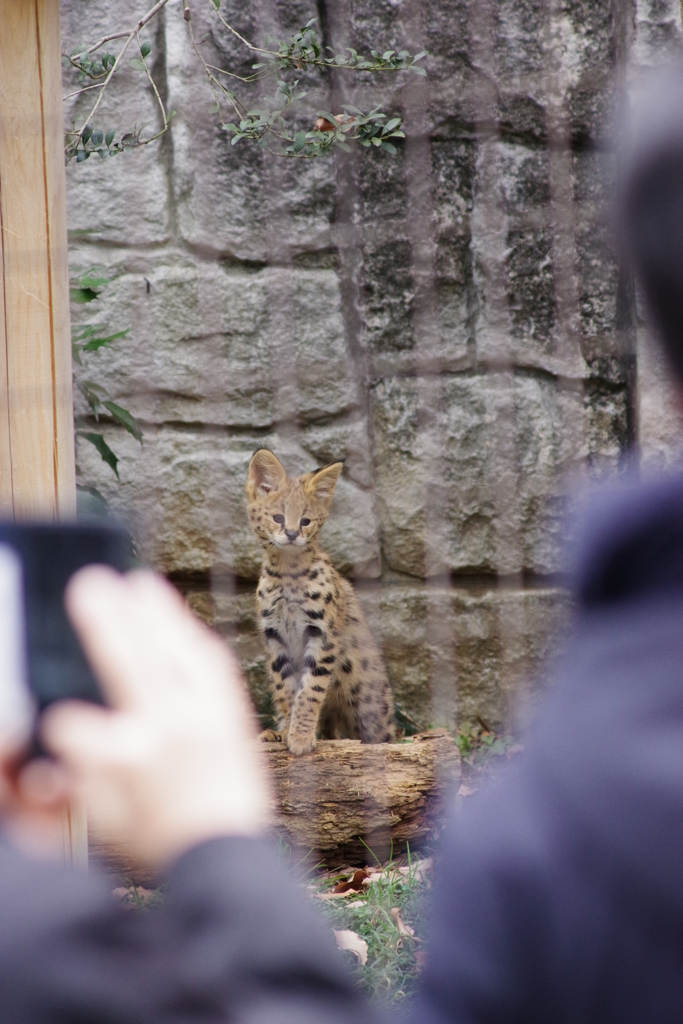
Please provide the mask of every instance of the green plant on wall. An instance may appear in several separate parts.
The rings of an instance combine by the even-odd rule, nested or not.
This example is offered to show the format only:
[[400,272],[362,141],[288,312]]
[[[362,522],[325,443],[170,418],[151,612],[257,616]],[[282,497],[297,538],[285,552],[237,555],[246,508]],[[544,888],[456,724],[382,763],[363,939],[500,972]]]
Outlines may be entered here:
[[[119,459],[101,432],[93,428],[92,419],[98,424],[103,414],[123,427],[142,445],[143,434],[138,422],[129,410],[114,402],[104,386],[93,379],[97,369],[92,364],[93,356],[129,334],[129,328],[109,333],[108,328],[99,325],[87,323],[72,327],[72,346],[74,370],[74,384],[86,400],[89,411],[87,415],[80,415],[75,417],[76,439],[92,444],[119,480],[118,464]],[[95,302],[108,282],[107,278],[100,275],[96,269],[91,269],[71,281],[71,304],[82,305]],[[80,498],[88,500],[88,508],[106,511],[106,501],[96,488],[77,483]],[[76,471],[77,479],[83,475],[77,459]]]
[[[342,112],[310,111],[310,131],[296,131],[292,126],[292,107],[307,95],[300,87],[300,73],[313,69],[320,72],[331,69],[352,73],[387,74],[405,72],[426,74],[419,62],[428,54],[424,51],[413,56],[406,50],[372,48],[366,56],[349,47],[341,54],[322,44],[315,31],[313,18],[294,35],[282,40],[267,40],[265,47],[254,46],[228,22],[221,11],[220,0],[203,0],[213,16],[253,55],[252,73],[245,76],[209,63],[194,32],[191,8],[202,0],[183,0],[183,14],[187,27],[189,44],[205,73],[214,99],[213,109],[233,146],[242,140],[254,142],[273,155],[299,159],[314,158],[357,142],[362,147],[396,153],[393,141],[404,137],[402,118],[396,114],[388,115],[378,108],[365,112],[353,105],[342,105]],[[152,45],[140,34],[169,2],[159,0],[134,25],[63,54],[63,63],[75,73],[80,86],[65,98],[69,99],[87,93],[95,97],[91,108],[79,126],[74,123],[66,132],[66,159],[81,162],[96,154],[103,159],[149,144],[166,132],[175,112],[167,111],[149,65]],[[162,128],[147,137],[137,125],[123,130],[98,126],[103,98],[119,70],[126,64],[141,74],[141,83],[151,87],[160,111]],[[251,85],[271,78],[276,86],[271,101],[257,108],[245,97]],[[118,52],[110,52],[108,45],[123,40]],[[138,52],[131,56],[133,46]]]

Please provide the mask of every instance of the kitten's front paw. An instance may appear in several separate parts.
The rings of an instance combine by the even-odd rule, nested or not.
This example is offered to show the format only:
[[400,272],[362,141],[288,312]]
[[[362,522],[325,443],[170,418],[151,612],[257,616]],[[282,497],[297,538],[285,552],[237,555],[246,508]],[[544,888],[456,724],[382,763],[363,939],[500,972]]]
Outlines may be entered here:
[[316,737],[300,736],[290,734],[287,739],[287,744],[288,748],[293,754],[298,756],[310,752],[315,749],[316,743]]

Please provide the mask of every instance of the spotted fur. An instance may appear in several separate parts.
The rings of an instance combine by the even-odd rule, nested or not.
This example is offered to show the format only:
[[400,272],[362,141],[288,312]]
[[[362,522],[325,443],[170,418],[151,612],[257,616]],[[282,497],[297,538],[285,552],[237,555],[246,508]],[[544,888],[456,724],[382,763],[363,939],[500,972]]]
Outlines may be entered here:
[[295,478],[288,477],[281,463],[271,452],[261,448],[251,459],[246,487],[250,524],[263,549],[264,557],[257,595],[259,622],[267,651],[270,680],[278,718],[278,728],[294,755],[313,750],[318,735],[322,738],[357,738],[366,743],[390,741],[394,735],[393,699],[382,660],[351,584],[335,570],[328,555],[319,547],[318,534],[326,519],[343,463],[336,463]]

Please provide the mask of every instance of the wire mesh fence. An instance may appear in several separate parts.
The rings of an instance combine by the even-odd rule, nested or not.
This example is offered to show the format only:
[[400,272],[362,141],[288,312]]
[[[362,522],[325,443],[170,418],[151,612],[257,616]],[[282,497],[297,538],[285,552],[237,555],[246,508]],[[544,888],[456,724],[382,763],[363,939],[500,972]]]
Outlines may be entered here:
[[[618,106],[643,69],[680,54],[681,10],[676,2],[438,2],[355,0],[251,4],[168,0],[139,28],[145,4],[65,1],[61,4],[68,150],[67,184],[71,268],[81,364],[75,367],[79,481],[83,508],[100,502],[132,524],[142,558],[175,580],[194,608],[236,646],[264,726],[273,718],[272,692],[254,602],[262,555],[247,520],[244,490],[249,462],[258,446],[272,449],[291,475],[346,460],[322,542],[340,571],[352,579],[387,666],[402,730],[480,722],[497,731],[523,727],[550,652],[570,625],[568,514],[580,483],[620,473],[631,456],[647,467],[674,461],[679,440],[662,365],[648,345],[643,316],[610,234],[610,205],[619,153]],[[252,81],[249,103],[266,115],[274,83],[253,70],[255,56],[312,22],[324,54],[426,53],[425,75],[291,61],[278,74],[290,87],[295,77],[308,95],[286,109],[280,137],[259,147],[256,121],[220,68]],[[389,145],[340,145],[312,158],[314,119],[349,109],[401,117],[405,137]],[[134,45],[105,93],[100,88],[129,34]],[[230,104],[250,127],[225,126]],[[91,52],[91,43],[122,35]]]

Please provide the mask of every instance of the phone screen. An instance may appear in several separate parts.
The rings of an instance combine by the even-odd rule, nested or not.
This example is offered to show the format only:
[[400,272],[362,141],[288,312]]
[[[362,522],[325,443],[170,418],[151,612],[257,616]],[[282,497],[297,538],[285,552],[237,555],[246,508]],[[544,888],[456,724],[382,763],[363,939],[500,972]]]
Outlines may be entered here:
[[79,568],[92,563],[109,565],[120,571],[127,571],[133,565],[133,552],[129,535],[120,527],[97,524],[74,525],[32,524],[0,524],[0,543],[13,551],[20,561],[23,577],[23,613],[26,641],[26,678],[39,712],[54,701],[70,698],[103,703],[102,695],[66,614],[64,606],[64,591],[69,579]]
[[35,705],[28,688],[23,583],[23,573],[20,559],[14,550],[0,543],[0,744],[4,750],[21,745],[30,735],[35,715]]

